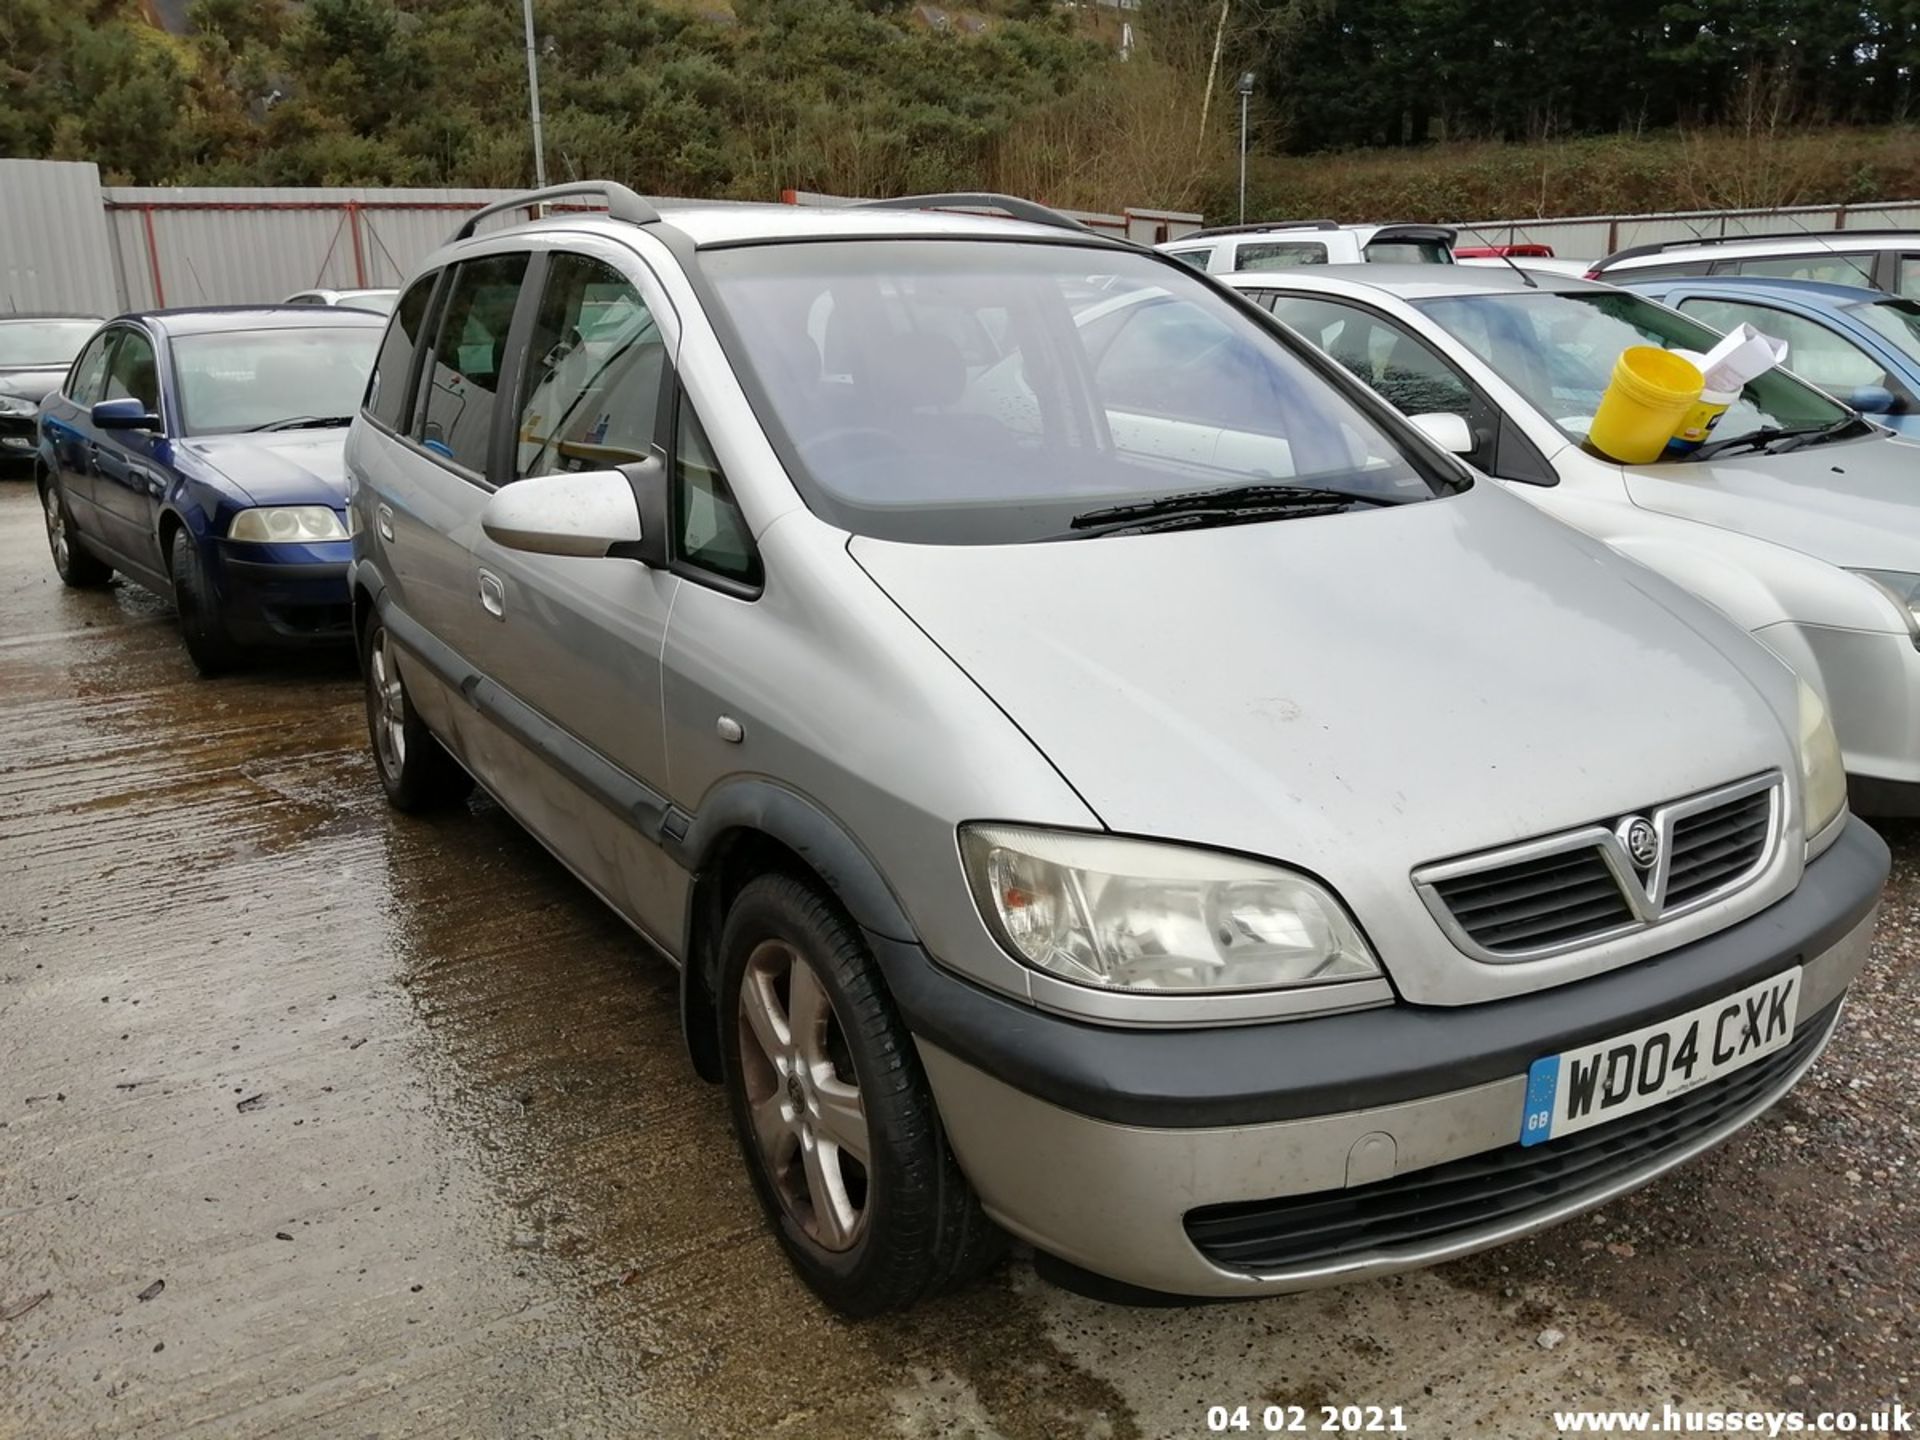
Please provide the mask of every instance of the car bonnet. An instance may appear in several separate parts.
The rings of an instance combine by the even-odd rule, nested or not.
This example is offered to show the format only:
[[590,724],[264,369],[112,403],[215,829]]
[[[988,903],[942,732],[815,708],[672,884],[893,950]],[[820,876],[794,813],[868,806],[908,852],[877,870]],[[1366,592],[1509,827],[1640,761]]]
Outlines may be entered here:
[[347,477],[344,459],[345,429],[290,431],[206,437],[182,441],[182,447],[193,452],[241,489],[258,505],[326,504],[338,510],[346,506]]
[[1417,866],[1590,823],[1794,763],[1781,712],[1793,706],[1791,679],[1742,632],[1656,578],[1486,483],[1448,499],[1332,516],[1174,533],[994,547],[915,545],[855,537],[854,559],[1039,747],[1109,829],[1267,856],[1321,875],[1354,909],[1407,998],[1457,1004],[1573,979],[1596,967],[1578,955],[1525,966],[1485,966],[1452,949],[1421,908],[1409,877]]
[[1845,567],[1920,572],[1920,446],[1912,439],[1878,435],[1865,439],[1812,446],[1778,455],[1731,454],[1700,462],[1681,462],[1629,468],[1624,471],[1629,498],[1640,508],[1767,540]]

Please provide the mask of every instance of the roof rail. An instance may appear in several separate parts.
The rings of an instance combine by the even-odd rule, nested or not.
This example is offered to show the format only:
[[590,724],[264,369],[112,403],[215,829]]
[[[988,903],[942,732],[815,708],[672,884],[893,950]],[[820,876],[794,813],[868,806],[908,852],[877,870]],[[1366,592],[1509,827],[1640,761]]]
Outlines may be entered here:
[[640,225],[656,224],[663,218],[655,207],[627,186],[613,181],[588,180],[562,184],[525,192],[480,208],[468,216],[452,236],[450,243],[466,239],[473,235],[480,221],[492,215],[578,195],[596,195],[604,200],[613,218]]
[[846,208],[926,210],[945,209],[991,209],[1000,211],[1012,218],[1105,239],[1089,227],[1056,210],[1027,199],[992,192],[930,194],[857,201]]
[[1754,241],[1813,241],[1830,243],[1838,240],[1912,237],[1920,242],[1920,229],[1909,227],[1863,227],[1833,230],[1804,230],[1748,233],[1679,238],[1644,243],[1615,251],[1597,264],[1601,267],[1624,258],[1663,253],[1675,249],[1706,247]]
[[1306,229],[1324,231],[1340,230],[1344,227],[1338,222],[1325,219],[1309,219],[1305,220],[1261,222],[1202,228],[1176,237],[1178,240],[1273,231]]

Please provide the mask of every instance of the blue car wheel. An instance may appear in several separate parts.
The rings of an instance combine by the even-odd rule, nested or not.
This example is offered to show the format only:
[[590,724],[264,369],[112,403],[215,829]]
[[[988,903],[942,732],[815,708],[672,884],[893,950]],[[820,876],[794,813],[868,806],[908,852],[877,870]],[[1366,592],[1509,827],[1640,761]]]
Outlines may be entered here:
[[241,663],[242,653],[226,629],[217,598],[207,576],[192,535],[184,527],[174,533],[170,554],[170,571],[181,633],[190,658],[202,676],[213,677],[231,670]]

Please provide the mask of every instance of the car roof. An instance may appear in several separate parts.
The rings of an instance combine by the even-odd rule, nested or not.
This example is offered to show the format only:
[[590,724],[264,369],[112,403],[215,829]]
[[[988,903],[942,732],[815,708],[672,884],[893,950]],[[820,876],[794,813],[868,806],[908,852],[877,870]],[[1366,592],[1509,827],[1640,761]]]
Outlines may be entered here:
[[[812,206],[760,203],[722,205],[661,203],[661,221],[687,236],[698,248],[800,240],[946,236],[998,240],[1078,240],[1097,245],[1106,238],[996,215],[944,210],[871,209],[852,206]],[[459,249],[474,241],[498,239],[506,235],[589,230],[621,236],[633,233],[634,225],[599,212],[558,213],[508,229],[488,231],[452,246]]]
[[1582,279],[1543,271],[1527,271],[1525,277],[1504,266],[1366,264],[1362,265],[1308,266],[1234,273],[1219,277],[1239,288],[1274,288],[1323,289],[1331,293],[1351,293],[1358,289],[1378,289],[1411,300],[1482,294],[1523,293],[1531,290],[1552,293],[1581,293],[1615,288]]
[[386,317],[369,312],[310,306],[256,306],[235,305],[176,308],[130,312],[117,318],[144,322],[170,335],[177,335],[270,329],[354,327],[359,328],[385,328]]
[[1622,279],[1623,286],[1649,293],[1670,288],[1727,289],[1745,294],[1770,295],[1785,299],[1824,301],[1837,305],[1879,303],[1898,298],[1876,288],[1821,281],[1771,277],[1727,275],[1723,276],[1700,275],[1696,276],[1664,276],[1638,281]]
[[11,311],[0,314],[0,323],[22,322],[69,321],[87,322],[96,324],[103,323],[100,315],[74,312]]
[[1451,241],[1458,233],[1455,227],[1425,222],[1375,222],[1341,223],[1325,220],[1263,222],[1203,228],[1161,243],[1157,248],[1165,250],[1203,246],[1212,240],[1246,241],[1278,236],[1311,240],[1315,234],[1341,233],[1355,236],[1365,243],[1382,232],[1411,239]]
[[1801,232],[1670,240],[1623,248],[1595,263],[1605,267],[1636,268],[1675,260],[1779,254],[1841,253],[1893,248],[1920,247],[1920,231],[1908,229],[1863,229]]

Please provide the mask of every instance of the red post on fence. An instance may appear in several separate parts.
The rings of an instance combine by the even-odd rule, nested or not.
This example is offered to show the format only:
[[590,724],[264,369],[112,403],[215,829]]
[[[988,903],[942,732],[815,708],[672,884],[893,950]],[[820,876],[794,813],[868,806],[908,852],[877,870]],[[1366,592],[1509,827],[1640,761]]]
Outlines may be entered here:
[[354,261],[356,287],[363,288],[367,285],[366,267],[360,228],[361,202],[350,200],[345,202],[346,222],[351,236]]
[[146,205],[141,207],[152,282],[154,287],[156,307],[164,308],[166,303],[153,220],[153,205]]

